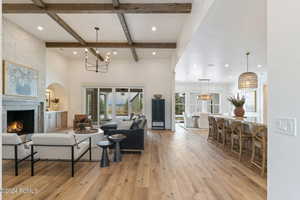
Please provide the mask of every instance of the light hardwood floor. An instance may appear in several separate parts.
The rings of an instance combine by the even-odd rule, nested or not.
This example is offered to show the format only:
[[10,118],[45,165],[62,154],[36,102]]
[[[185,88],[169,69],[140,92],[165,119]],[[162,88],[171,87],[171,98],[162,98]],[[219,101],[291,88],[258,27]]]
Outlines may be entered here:
[[241,163],[227,152],[224,152],[214,144],[206,142],[207,133],[193,131],[188,131],[178,126],[175,134],[168,131],[149,131],[146,138],[146,146],[145,151],[142,155],[130,154],[125,154],[121,163],[111,163],[110,168],[100,168],[98,162],[80,162],[76,166],[74,179],[70,177],[70,168],[68,164],[63,162],[38,162],[36,169],[36,176],[32,177],[30,175],[29,163],[24,163],[21,168],[21,175],[17,177],[13,176],[12,162],[5,162],[4,167],[4,176],[3,187],[8,188],[31,189],[32,193],[23,193],[17,192],[13,194],[9,193],[4,195],[4,199],[37,199],[44,200],[48,199],[77,200],[101,199],[102,200],[224,200],[261,200],[266,199],[266,179],[261,177],[255,172]]

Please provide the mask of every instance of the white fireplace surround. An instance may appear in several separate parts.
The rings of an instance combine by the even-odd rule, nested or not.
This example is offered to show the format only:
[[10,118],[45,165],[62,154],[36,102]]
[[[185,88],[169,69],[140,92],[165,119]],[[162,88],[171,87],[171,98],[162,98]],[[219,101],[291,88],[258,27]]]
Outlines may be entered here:
[[44,103],[39,101],[38,99],[30,99],[19,97],[13,97],[3,96],[2,101],[2,132],[5,133],[7,132],[7,112],[10,111],[19,111],[34,110],[34,132],[36,133],[40,133],[44,132]]

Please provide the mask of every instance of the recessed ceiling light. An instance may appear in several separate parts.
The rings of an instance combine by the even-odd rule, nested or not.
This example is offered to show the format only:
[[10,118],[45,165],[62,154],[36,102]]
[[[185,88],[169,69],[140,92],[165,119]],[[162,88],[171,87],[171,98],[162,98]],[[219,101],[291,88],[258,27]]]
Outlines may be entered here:
[[39,26],[36,28],[40,31],[44,30],[45,29],[41,26]]
[[156,54],[155,50],[153,53],[152,51],[152,55],[156,55]]
[[96,50],[96,53],[99,54],[100,53],[99,50]]
[[259,65],[256,66],[259,68],[261,68],[263,66],[259,64]]
[[154,26],[151,28],[153,32],[157,31],[157,27],[155,26]]
[[76,55],[77,55],[77,51],[74,51],[73,54]]
[[224,67],[228,68],[229,66],[229,64],[225,64]]
[[113,55],[117,55],[119,53],[117,51],[113,51]]

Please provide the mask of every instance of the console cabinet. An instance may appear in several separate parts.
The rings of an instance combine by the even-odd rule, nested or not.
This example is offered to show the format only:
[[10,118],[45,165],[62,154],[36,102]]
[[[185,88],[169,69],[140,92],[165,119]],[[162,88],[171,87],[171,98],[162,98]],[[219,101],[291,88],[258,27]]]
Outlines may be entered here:
[[45,116],[46,132],[51,132],[56,131],[61,129],[65,129],[67,128],[67,124],[68,118],[67,120],[68,114],[68,112],[66,111],[49,111],[47,112],[46,112]]

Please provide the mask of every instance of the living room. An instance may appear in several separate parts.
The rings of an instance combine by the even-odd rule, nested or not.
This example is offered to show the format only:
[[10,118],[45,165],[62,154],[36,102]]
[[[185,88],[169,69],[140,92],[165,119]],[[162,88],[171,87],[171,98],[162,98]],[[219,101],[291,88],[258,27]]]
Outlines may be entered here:
[[126,199],[130,200],[151,199],[213,199],[298,200],[299,162],[296,158],[299,147],[298,137],[299,115],[298,103],[300,95],[294,92],[299,81],[299,67],[298,44],[300,3],[293,1],[249,0],[245,1],[183,0],[79,0],[3,0],[2,9],[1,34],[3,67],[2,72],[1,113],[0,128],[2,132],[2,182],[1,195],[6,199]]

